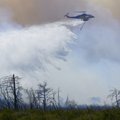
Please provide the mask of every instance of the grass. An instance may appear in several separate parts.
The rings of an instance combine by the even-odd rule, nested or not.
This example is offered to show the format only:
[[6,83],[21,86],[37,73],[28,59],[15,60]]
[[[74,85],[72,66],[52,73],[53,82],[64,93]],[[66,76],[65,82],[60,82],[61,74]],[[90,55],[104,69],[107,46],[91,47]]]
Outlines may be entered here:
[[0,111],[0,120],[120,120],[120,109],[118,109],[112,108],[114,109],[104,110],[94,110],[90,109],[82,110],[64,110],[48,111],[44,112],[39,110],[34,110],[20,111],[4,110]]

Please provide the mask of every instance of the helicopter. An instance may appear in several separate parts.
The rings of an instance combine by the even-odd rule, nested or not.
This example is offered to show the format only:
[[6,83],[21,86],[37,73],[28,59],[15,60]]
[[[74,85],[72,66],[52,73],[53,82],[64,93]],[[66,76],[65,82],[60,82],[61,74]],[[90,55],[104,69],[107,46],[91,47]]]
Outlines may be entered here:
[[72,19],[79,19],[86,22],[87,21],[92,18],[96,18],[94,16],[90,14],[86,14],[86,11],[79,11],[81,12],[77,11],[75,12],[78,13],[83,13],[75,16],[70,16],[68,12],[65,16],[66,17]]
[[77,13],[79,15],[71,16],[70,16],[68,12],[64,17],[66,17],[70,19],[74,19],[83,21],[83,23],[81,27],[80,26],[80,30],[82,30],[87,21],[88,21],[93,18],[95,18],[93,15],[85,13],[87,12],[85,11],[75,11],[75,15]]

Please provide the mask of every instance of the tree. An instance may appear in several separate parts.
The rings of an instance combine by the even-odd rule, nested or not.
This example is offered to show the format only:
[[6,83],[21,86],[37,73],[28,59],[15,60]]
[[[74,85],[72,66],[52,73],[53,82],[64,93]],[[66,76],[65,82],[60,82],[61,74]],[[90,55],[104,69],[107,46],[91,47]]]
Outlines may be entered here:
[[47,82],[43,82],[43,84],[39,84],[38,87],[39,87],[37,91],[38,97],[39,100],[43,102],[42,103],[44,111],[46,110],[47,105],[49,105],[53,99],[53,95],[52,97],[53,93],[53,89],[52,89],[48,87],[47,86]]
[[38,108],[38,106],[37,101],[38,103],[37,98],[35,91],[31,88],[32,89],[26,89],[25,92],[27,93],[27,97],[29,101],[29,103],[30,109],[37,108]]
[[5,102],[4,103],[3,108],[9,108],[9,110],[12,106],[12,98],[9,92],[9,87],[7,86],[9,86],[8,82],[4,81],[5,82],[1,82],[0,87],[0,92],[1,100]]
[[0,92],[4,101],[5,101],[6,105],[7,108],[11,108],[14,107],[14,109],[18,109],[18,107],[22,101],[22,92],[21,94],[22,87],[20,86],[19,79],[21,79],[17,76],[14,75],[14,74],[11,76],[7,76],[3,77],[0,79],[1,81],[0,88]]
[[77,102],[76,104],[75,100],[69,100],[69,99],[68,95],[67,98],[65,102],[66,109],[67,108],[76,108],[77,106]]
[[62,106],[60,104],[60,89],[58,87],[58,107]]
[[115,88],[114,89],[109,91],[111,92],[108,96],[108,98],[112,98],[110,99],[116,101],[114,102],[116,105],[116,107],[119,107],[120,99],[120,90],[119,90]]

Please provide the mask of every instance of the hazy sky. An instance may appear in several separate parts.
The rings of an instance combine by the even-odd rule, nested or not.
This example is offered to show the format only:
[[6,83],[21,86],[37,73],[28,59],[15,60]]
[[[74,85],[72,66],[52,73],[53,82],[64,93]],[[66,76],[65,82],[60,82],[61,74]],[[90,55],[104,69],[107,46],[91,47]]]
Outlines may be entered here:
[[[120,43],[119,39],[120,23],[119,24],[120,18],[119,1],[117,0],[78,0],[14,0],[0,0],[0,50],[1,62],[0,64],[1,76],[15,73],[23,77],[22,82],[24,86],[35,86],[36,83],[44,80],[48,82],[50,86],[51,86],[57,90],[58,86],[61,90],[61,95],[64,97],[68,95],[71,99],[75,99],[79,103],[85,104],[94,102],[98,100],[99,103],[104,103],[108,94],[110,89],[115,88],[119,88],[120,80],[120,73],[119,75],[120,67]],[[85,10],[97,17],[87,23],[82,31],[80,31],[81,21],[72,21],[64,18],[64,15],[68,12],[76,11],[79,10]]]
[[[88,9],[88,4],[91,4],[100,5],[104,7],[105,8],[107,8],[112,12],[113,16],[114,16],[119,19],[120,18],[119,7],[120,1],[118,0],[91,0],[91,3],[88,1],[90,0],[67,0],[69,1],[61,0],[50,0],[52,1],[46,0],[2,0],[0,1],[1,7],[2,7],[6,6],[4,7],[8,8],[8,11],[11,11],[12,16],[14,21],[15,21],[22,24],[35,24],[39,23],[50,22],[56,20],[62,19],[64,14],[67,12],[75,10],[86,10],[87,7]],[[94,8],[93,10],[95,10]]]

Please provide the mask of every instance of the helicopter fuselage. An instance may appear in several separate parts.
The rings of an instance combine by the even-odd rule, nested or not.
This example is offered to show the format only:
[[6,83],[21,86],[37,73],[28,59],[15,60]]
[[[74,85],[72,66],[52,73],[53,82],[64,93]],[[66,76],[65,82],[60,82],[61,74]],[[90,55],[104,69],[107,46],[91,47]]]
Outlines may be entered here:
[[64,15],[68,18],[75,19],[80,19],[84,21],[88,21],[90,18],[94,18],[94,16],[87,14],[84,14],[75,16]]

